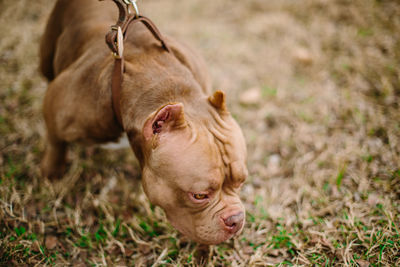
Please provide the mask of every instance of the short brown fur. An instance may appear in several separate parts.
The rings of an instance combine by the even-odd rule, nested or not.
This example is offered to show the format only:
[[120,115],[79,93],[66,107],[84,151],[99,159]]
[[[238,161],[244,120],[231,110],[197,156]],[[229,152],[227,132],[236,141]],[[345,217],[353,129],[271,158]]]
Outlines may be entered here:
[[[201,243],[212,244],[221,242],[239,232],[243,226],[244,208],[238,196],[238,190],[247,176],[245,143],[240,128],[227,111],[224,93],[218,91],[212,96],[207,72],[203,60],[187,47],[170,38],[165,38],[174,53],[167,53],[142,24],[136,24],[129,28],[125,45],[125,70],[121,93],[121,112],[123,124],[133,150],[141,165],[144,190],[152,203],[160,205],[165,211],[172,224],[189,237]],[[95,0],[59,0],[50,17],[41,44],[41,72],[50,80],[44,101],[44,116],[47,128],[47,145],[41,166],[44,177],[61,177],[64,171],[68,143],[76,142],[87,143],[102,143],[119,139],[123,132],[115,118],[111,102],[111,75],[114,60],[104,41],[105,34],[117,18],[117,9],[111,1],[100,2]],[[199,191],[207,191],[208,200],[201,204],[196,203],[188,197]]]

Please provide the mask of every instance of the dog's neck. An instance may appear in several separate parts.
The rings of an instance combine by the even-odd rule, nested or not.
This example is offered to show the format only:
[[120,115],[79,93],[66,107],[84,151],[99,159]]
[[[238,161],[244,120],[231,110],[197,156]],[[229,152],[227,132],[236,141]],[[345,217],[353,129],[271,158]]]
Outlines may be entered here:
[[[208,120],[211,115],[208,110],[211,107],[207,100],[208,96],[203,93],[204,89],[195,81],[191,72],[172,55],[167,53],[161,53],[145,58],[141,56],[133,57],[127,57],[125,65],[125,70],[121,93],[121,110],[124,127],[128,135],[132,147],[141,164],[143,163],[143,136],[143,126],[147,119],[162,106],[173,103],[182,103],[184,106],[185,115],[188,120],[199,122]],[[169,64],[168,69],[163,65],[165,61]],[[174,57],[173,59],[169,58],[165,57]],[[140,79],[136,78],[140,75]]]

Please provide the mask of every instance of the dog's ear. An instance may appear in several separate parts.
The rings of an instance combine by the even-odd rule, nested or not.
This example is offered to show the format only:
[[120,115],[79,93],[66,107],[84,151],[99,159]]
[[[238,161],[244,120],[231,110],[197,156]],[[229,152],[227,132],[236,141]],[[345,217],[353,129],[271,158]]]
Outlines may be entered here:
[[147,120],[144,125],[143,134],[146,140],[151,140],[156,134],[171,132],[171,131],[181,129],[187,126],[185,119],[184,112],[184,108],[182,103],[177,103],[173,104],[169,104],[162,107],[154,114],[156,115],[151,115]]
[[226,99],[224,91],[218,90],[216,91],[215,91],[213,95],[208,98],[209,101],[211,105],[215,107],[219,112],[227,112],[226,103]]

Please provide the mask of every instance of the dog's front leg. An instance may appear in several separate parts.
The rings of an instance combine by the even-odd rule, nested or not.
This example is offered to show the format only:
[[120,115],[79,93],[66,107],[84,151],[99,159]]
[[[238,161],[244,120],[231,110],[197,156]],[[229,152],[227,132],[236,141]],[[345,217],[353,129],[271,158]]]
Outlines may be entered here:
[[54,179],[61,178],[65,172],[66,162],[67,143],[57,139],[52,136],[52,133],[48,133],[47,141],[46,146],[45,152],[41,163],[41,167],[42,175],[50,179]]
[[41,163],[41,171],[43,176],[52,179],[60,178],[63,176],[66,166],[66,156],[68,143],[64,136],[67,128],[60,128],[60,125],[64,125],[59,118],[59,114],[69,114],[65,106],[63,99],[65,97],[64,88],[59,86],[57,80],[50,83],[44,100],[43,111],[47,131],[47,135],[45,151]]

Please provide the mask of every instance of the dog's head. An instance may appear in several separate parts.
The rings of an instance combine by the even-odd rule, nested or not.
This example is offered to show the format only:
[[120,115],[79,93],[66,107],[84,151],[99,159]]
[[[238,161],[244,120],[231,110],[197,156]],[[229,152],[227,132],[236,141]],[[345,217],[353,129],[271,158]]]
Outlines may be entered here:
[[226,109],[224,92],[218,91],[213,96],[204,100],[208,116],[186,116],[183,103],[171,103],[160,108],[149,116],[143,127],[143,135],[145,146],[142,178],[144,190],[152,203],[163,208],[168,218],[174,227],[194,241],[205,244],[217,244],[230,238],[242,230],[245,219],[245,209],[239,197],[239,189],[247,177],[246,158],[246,147],[242,132],[238,125]]

